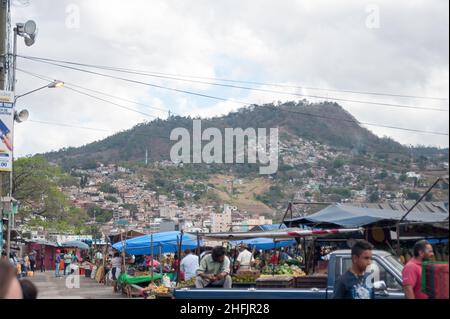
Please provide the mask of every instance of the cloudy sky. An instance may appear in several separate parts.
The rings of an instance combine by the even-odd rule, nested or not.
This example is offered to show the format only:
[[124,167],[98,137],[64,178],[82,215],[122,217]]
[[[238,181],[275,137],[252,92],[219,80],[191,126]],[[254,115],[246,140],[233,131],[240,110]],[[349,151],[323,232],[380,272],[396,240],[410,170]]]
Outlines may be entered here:
[[[363,1],[281,0],[213,0],[71,0],[12,0],[12,23],[36,20],[39,30],[37,42],[30,48],[19,42],[18,54],[149,72],[281,84],[287,87],[250,85],[255,88],[324,97],[313,101],[334,98],[447,109],[443,112],[348,102],[339,103],[362,122],[447,133],[449,128],[448,116],[449,76],[449,4],[447,0]],[[101,131],[28,122],[15,126],[16,157],[72,146],[80,146],[157,117],[166,118],[169,110],[174,114],[208,116],[225,114],[246,104],[302,99],[297,95],[253,91],[94,69],[90,70],[141,82],[225,98],[229,101],[220,101],[99,76],[19,58],[18,69],[53,79],[60,79],[83,91],[121,105],[114,105],[85,96],[67,89],[46,89],[20,99],[18,107],[30,110],[30,120],[93,128]],[[448,147],[448,137],[366,126],[379,136],[389,136],[404,144],[421,144]],[[46,81],[18,71],[17,94],[23,93],[46,84]],[[440,100],[357,94],[300,88],[300,87],[384,93],[413,96],[445,98]],[[85,89],[95,90],[140,104],[112,98]]]

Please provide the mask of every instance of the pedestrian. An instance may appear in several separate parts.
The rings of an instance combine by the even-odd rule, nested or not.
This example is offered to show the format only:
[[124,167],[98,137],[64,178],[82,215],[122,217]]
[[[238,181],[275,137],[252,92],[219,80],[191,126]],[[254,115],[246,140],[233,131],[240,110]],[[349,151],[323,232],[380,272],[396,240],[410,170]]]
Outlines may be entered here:
[[30,270],[33,272],[35,272],[36,260],[36,251],[33,250],[30,254],[29,256],[30,266]]
[[0,299],[23,299],[22,289],[20,285],[19,281],[16,276],[16,270],[8,261],[0,260]]
[[40,270],[41,272],[45,272],[46,271],[45,266],[45,255],[41,250],[39,257],[40,255]]
[[70,272],[72,275],[75,271],[77,274],[79,269],[78,262],[78,257],[75,250],[71,254],[72,257],[70,267]]
[[111,271],[112,277],[113,280],[117,280],[120,274],[121,270],[122,263],[122,259],[119,252],[116,252],[113,257],[111,263],[111,267],[112,267]]
[[27,279],[22,279],[19,281],[22,291],[23,297],[22,299],[32,300],[37,299],[38,291],[37,287],[29,280]]
[[199,260],[198,256],[194,255],[190,249],[186,249],[184,252],[184,257],[181,262],[180,267],[180,271],[184,272],[184,276],[186,281],[191,279],[195,277],[196,276],[196,272],[199,267]]
[[428,299],[428,295],[421,291],[422,279],[422,262],[431,260],[434,256],[433,248],[429,242],[425,240],[421,240],[415,243],[413,250],[414,257],[404,266],[402,273],[403,284],[405,296],[406,299]]
[[364,240],[358,240],[353,246],[351,250],[352,263],[352,267],[339,278],[336,283],[334,289],[334,299],[374,299],[374,289],[371,276],[371,274],[366,272],[367,267],[371,264],[373,245]]
[[56,278],[60,277],[60,270],[61,258],[61,254],[60,250],[56,250],[55,259],[55,276]]
[[28,255],[25,255],[24,259],[23,260],[23,264],[22,271],[24,274],[24,276],[27,276],[29,271],[31,270],[30,265],[30,260]]
[[68,275],[70,272],[70,267],[72,260],[72,256],[69,250],[66,250],[66,253],[64,255],[64,276]]
[[96,254],[95,255],[95,259],[99,261],[103,261],[103,255],[100,250],[97,250]]

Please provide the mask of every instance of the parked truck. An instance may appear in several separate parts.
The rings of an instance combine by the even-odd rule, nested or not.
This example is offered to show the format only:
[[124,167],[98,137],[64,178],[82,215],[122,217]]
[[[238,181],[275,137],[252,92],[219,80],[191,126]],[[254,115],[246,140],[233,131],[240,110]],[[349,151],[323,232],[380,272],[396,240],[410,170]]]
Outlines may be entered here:
[[[338,250],[331,253],[328,265],[327,277],[323,284],[316,287],[308,288],[248,288],[244,289],[240,288],[227,289],[213,288],[196,289],[192,288],[183,288],[175,290],[174,295],[176,299],[333,299],[335,282],[344,273],[351,268],[352,263],[350,250]],[[387,252],[378,250],[374,250],[372,263],[368,271],[373,271],[375,295],[375,299],[403,299],[404,295],[402,285],[402,273],[403,265],[393,256]]]

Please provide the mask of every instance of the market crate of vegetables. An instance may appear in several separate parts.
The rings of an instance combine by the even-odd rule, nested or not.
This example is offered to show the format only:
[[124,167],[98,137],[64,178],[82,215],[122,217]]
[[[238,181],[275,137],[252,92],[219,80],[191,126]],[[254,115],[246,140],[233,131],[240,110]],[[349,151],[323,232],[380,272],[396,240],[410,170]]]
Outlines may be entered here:
[[283,265],[279,265],[274,268],[270,266],[264,267],[262,271],[262,274],[267,275],[275,274],[276,275],[288,275],[296,277],[300,276],[304,276],[306,275],[298,266],[294,265],[288,266],[290,265],[284,264]]
[[246,284],[250,284],[255,283],[258,278],[260,277],[259,273],[241,273],[232,276],[232,280],[233,284],[237,283]]

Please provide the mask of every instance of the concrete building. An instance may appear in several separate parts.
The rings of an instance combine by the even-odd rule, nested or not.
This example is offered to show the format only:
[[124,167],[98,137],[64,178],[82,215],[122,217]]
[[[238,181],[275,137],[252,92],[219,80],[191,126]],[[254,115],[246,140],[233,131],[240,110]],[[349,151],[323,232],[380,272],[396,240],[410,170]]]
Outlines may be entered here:
[[232,223],[232,208],[234,207],[225,204],[224,206],[224,210],[222,212],[218,213],[212,213],[211,216],[211,232],[224,232],[229,231],[230,228]]

